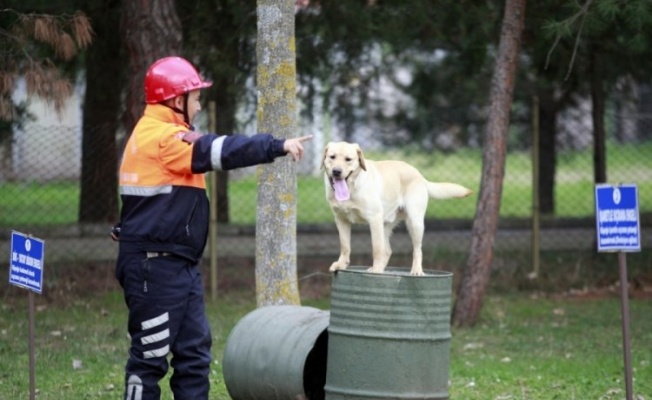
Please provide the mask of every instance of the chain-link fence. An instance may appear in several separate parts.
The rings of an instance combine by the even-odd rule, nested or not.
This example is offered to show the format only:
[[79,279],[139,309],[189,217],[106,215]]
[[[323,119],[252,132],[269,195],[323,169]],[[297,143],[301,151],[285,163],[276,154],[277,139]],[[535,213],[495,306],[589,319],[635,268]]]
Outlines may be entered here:
[[[113,262],[117,254],[117,245],[108,238],[113,220],[79,224],[81,189],[82,131],[79,125],[54,124],[47,126],[27,123],[23,129],[1,136],[0,155],[0,254],[7,254],[11,229],[29,233],[46,240],[48,263],[76,263],[88,260]],[[356,138],[368,159],[394,158],[407,161],[419,168],[429,180],[457,182],[473,190],[476,194],[466,199],[429,202],[424,243],[424,265],[434,265],[453,254],[454,262],[460,263],[469,248],[471,228],[479,192],[482,166],[481,129],[477,129],[476,137],[459,135],[455,129],[439,134],[431,147],[410,145],[388,148],[374,138],[376,133],[372,129]],[[590,107],[580,107],[560,118],[551,189],[539,188],[542,198],[549,197],[540,219],[541,230],[538,245],[542,251],[595,250],[594,187],[594,166]],[[632,113],[610,112],[607,116],[606,167],[608,183],[634,183],[638,185],[643,246],[649,245],[649,235],[644,231],[652,229],[652,142],[650,118]],[[530,121],[525,118],[520,124],[514,123],[511,132],[502,194],[501,217],[495,247],[497,253],[517,251],[527,254],[533,247],[532,240],[533,191],[534,187]],[[297,242],[298,256],[303,262],[318,258],[326,270],[339,253],[339,242],[332,215],[325,199],[323,177],[320,169],[322,149],[329,138],[337,138],[336,134],[322,132],[306,145],[308,155],[298,166]],[[255,257],[254,236],[257,207],[256,167],[228,173],[228,222],[218,223],[216,249],[218,257]],[[368,226],[354,227],[352,262],[371,263],[371,247]],[[412,247],[404,227],[398,227],[392,239],[393,257],[410,256]],[[98,191],[98,197],[89,196],[87,208],[103,202],[106,190]],[[90,179],[91,187],[106,189],[106,182]],[[117,199],[114,212],[117,219],[118,205]],[[444,146],[443,143],[458,143],[454,146]]]

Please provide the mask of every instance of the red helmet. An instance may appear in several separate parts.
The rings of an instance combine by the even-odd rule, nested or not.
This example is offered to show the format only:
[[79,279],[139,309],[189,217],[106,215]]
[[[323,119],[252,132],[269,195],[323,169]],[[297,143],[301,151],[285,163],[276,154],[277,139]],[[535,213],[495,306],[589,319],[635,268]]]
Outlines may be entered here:
[[146,74],[144,83],[145,89],[145,99],[146,103],[151,104],[158,103],[167,100],[194,90],[210,87],[212,82],[203,81],[195,67],[188,61],[180,57],[165,57],[154,62],[149,68]]

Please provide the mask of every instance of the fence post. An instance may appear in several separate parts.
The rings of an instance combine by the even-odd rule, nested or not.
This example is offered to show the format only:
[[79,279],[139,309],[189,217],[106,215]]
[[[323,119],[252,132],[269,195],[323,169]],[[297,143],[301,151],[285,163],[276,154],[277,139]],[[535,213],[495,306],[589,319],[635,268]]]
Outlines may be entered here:
[[[217,194],[218,176],[216,171],[209,172],[209,197],[210,205],[209,228],[209,243],[210,265],[210,281],[211,301],[217,301],[217,275],[218,271],[217,258],[217,230],[218,226],[217,221],[217,202],[218,198]],[[209,132],[216,133],[216,105],[215,101],[210,101],[208,107],[209,111],[208,116]]]
[[532,109],[532,143],[531,147],[532,157],[532,214],[531,250],[532,272],[528,273],[528,278],[535,279],[539,276],[540,258],[540,216],[539,193],[539,128],[539,100],[537,96],[533,96]]

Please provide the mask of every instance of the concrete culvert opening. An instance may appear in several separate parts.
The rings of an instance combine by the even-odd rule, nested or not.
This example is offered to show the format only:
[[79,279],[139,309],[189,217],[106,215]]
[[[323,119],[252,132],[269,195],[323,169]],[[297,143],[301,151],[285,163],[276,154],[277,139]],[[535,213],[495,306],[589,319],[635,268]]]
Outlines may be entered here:
[[319,336],[316,341],[305,362],[303,379],[304,383],[304,392],[308,400],[325,400],[324,386],[326,381],[326,372],[328,348],[328,334],[325,330]]
[[328,349],[328,335],[327,331],[330,313],[316,308],[290,305],[262,307],[250,312],[238,322],[229,335],[225,348],[223,363],[223,375],[228,392],[233,400],[273,400],[298,399],[321,400],[325,399],[324,389]]

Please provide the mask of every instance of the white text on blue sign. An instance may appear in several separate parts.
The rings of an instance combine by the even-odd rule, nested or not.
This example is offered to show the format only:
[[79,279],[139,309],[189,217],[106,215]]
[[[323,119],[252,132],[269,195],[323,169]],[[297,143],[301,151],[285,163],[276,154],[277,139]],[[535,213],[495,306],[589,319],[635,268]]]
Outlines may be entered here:
[[640,250],[640,235],[639,216],[637,200],[637,188],[633,185],[612,186],[599,184],[596,188],[596,206],[598,251],[614,251],[623,250],[635,251]]
[[18,232],[12,232],[9,283],[15,285],[41,293],[42,286],[43,270],[44,242],[38,239],[24,235]]

